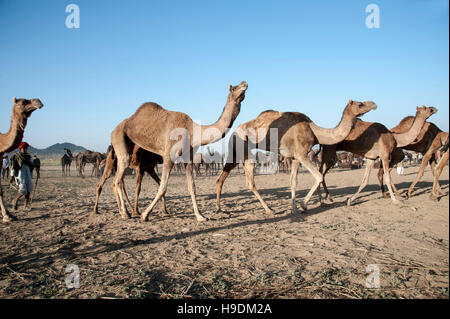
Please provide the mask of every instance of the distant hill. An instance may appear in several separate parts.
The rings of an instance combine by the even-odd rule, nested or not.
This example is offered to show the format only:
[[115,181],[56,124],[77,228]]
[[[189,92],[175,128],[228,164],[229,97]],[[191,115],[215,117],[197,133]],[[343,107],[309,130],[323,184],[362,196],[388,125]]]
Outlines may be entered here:
[[[64,148],[67,148],[71,150],[72,154],[76,155],[75,154],[86,150],[84,147],[80,146],[70,143],[57,143],[55,144],[50,146],[44,149],[39,149],[35,148],[30,145],[28,152],[29,154],[33,155],[35,154],[39,156],[61,155],[65,154]],[[14,150],[14,151],[10,153],[14,153],[18,150]]]

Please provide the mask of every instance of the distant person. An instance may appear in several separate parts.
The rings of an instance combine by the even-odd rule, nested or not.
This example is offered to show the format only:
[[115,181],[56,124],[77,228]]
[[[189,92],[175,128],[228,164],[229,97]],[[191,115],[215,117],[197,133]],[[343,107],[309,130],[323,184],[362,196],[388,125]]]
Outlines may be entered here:
[[41,164],[40,159],[36,156],[38,155],[34,155],[32,162],[35,170],[36,170],[37,177],[39,180],[40,176],[40,170]]
[[30,196],[33,189],[33,183],[32,178],[31,171],[33,167],[33,161],[31,155],[27,151],[29,144],[25,142],[21,142],[19,146],[19,151],[11,158],[12,174],[15,177],[16,183],[19,187],[19,193],[17,197],[13,200],[13,209],[17,210],[18,201],[19,201],[21,197],[25,197],[24,208],[27,208],[30,201]]
[[6,179],[8,179],[9,175],[9,159],[7,155],[4,155],[3,160],[2,158],[2,163],[1,178],[4,179],[6,175]]

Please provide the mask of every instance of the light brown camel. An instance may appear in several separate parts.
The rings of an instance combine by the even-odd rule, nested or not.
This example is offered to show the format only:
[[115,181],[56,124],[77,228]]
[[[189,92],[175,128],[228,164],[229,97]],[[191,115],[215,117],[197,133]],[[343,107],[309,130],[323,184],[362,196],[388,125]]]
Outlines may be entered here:
[[[445,143],[448,136],[448,132],[443,132],[434,124],[430,122],[426,122],[415,140],[403,147],[394,149],[390,163],[390,168],[402,161],[404,157],[403,150],[414,151],[423,154],[423,157],[421,165],[415,179],[410,186],[407,193],[407,197],[411,197],[414,188],[417,183],[423,176],[426,167],[429,163],[431,171],[434,175],[435,167],[435,155]],[[414,121],[414,117],[408,116],[401,121],[397,126],[391,129],[391,132],[396,133],[402,133],[408,130],[412,127]],[[385,195],[385,192],[383,184],[383,176],[379,170],[378,177],[383,195]],[[437,183],[437,192],[443,195],[443,192]]]
[[175,160],[181,155],[184,159],[188,190],[191,196],[195,216],[198,221],[203,221],[207,219],[199,212],[196,201],[194,180],[192,174],[192,158],[198,147],[215,142],[223,138],[228,130],[233,124],[240,111],[241,103],[244,99],[248,86],[245,81],[236,86],[230,86],[226,104],[220,117],[217,122],[211,125],[205,126],[194,123],[190,117],[184,113],[169,111],[154,103],[145,103],[130,117],[121,122],[111,133],[111,142],[117,157],[117,172],[113,182],[115,195],[122,218],[130,218],[124,203],[124,193],[123,174],[130,161],[130,156],[127,150],[127,138],[140,147],[150,152],[160,155],[163,159],[163,165],[161,183],[157,194],[150,205],[141,216],[142,221],[146,221],[149,214],[157,203],[166,192],[168,179]]
[[[292,210],[294,214],[297,210],[295,198],[297,179],[297,173],[300,163],[314,176],[315,182],[310,191],[301,204],[303,210],[307,210],[307,203],[322,180],[322,175],[310,160],[308,154],[316,143],[333,145],[343,140],[350,132],[357,117],[377,108],[376,104],[370,101],[362,102],[350,100],[345,108],[339,125],[333,129],[327,129],[317,126],[306,115],[296,112],[279,112],[271,110],[263,112],[255,119],[240,125],[230,138],[228,156],[226,164],[216,182],[216,208],[220,212],[220,197],[223,184],[230,172],[240,161],[244,160],[244,168],[248,187],[260,201],[267,213],[273,213],[257,191],[254,181],[254,162],[250,157],[250,150],[256,148],[279,153],[284,157],[293,159],[290,179],[291,187],[291,200]],[[277,143],[276,149],[270,149],[269,141],[276,138],[270,135],[277,133],[276,139]],[[239,158],[238,150],[240,140],[243,145],[243,158]],[[260,136],[259,131],[264,131]],[[273,133],[271,129],[276,129]]]
[[[22,141],[26,125],[29,117],[31,116],[32,112],[43,107],[42,102],[37,98],[29,100],[22,98],[18,99],[14,97],[13,100],[13,104],[10,127],[7,133],[3,134],[0,133],[0,159],[2,159],[4,154],[12,151],[16,149]],[[4,204],[3,199],[3,193],[1,185],[1,178],[0,181],[0,205],[2,213],[3,222],[7,222],[17,219],[9,213]],[[0,161],[0,172],[3,164],[3,161]]]
[[[129,144],[128,149],[130,152],[130,162],[129,167],[135,170],[137,175],[135,194],[135,200],[134,209],[133,209],[125,190],[124,192],[125,198],[128,204],[133,211],[132,216],[139,216],[138,204],[138,200],[141,188],[142,179],[146,171],[160,186],[160,180],[155,171],[156,165],[162,163],[162,157],[154,153],[148,152],[137,146],[132,144],[132,142],[128,140]],[[105,161],[105,167],[101,179],[97,185],[96,194],[96,198],[94,208],[94,213],[98,213],[98,203],[102,190],[104,184],[117,168],[117,158],[115,154],[114,149],[110,146]],[[162,196],[162,208],[164,213],[168,214],[166,206],[165,196]]]
[[[372,169],[377,158],[381,158],[384,176],[386,180],[392,202],[396,204],[400,203],[393,193],[389,167],[389,162],[391,154],[396,147],[401,147],[410,143],[417,137],[428,117],[437,112],[437,109],[433,107],[417,107],[413,124],[408,131],[401,133],[393,133],[380,123],[374,123],[358,120],[349,135],[341,142],[335,145],[323,145],[323,150],[320,171],[324,177],[336,161],[336,151],[347,151],[366,158],[366,166],[363,180],[357,192],[347,200],[347,205],[351,205],[367,184]],[[325,177],[322,183],[327,199],[332,202],[332,198],[326,186]],[[318,188],[319,201],[321,201],[320,187]]]
[[443,153],[438,163],[435,168],[434,173],[434,177],[432,190],[430,194],[430,199],[437,201],[439,196],[440,195],[444,195],[442,190],[440,188],[439,182],[439,178],[445,165],[448,163],[449,159],[449,135],[447,135],[447,138],[445,143],[441,150]]
[[74,158],[70,149],[64,148],[64,150],[66,153],[62,156],[61,160],[62,170],[62,176],[70,176],[70,169],[71,163],[73,159]]

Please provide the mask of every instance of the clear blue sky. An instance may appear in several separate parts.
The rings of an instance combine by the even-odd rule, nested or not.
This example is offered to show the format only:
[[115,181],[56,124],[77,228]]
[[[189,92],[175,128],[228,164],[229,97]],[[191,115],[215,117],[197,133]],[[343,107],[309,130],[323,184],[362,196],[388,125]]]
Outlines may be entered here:
[[[154,1],[134,0],[122,1],[52,0],[24,1],[0,0],[0,131],[5,132],[9,128],[12,97],[40,98],[46,106],[32,115],[25,133],[25,140],[35,147],[44,148],[57,142],[71,142],[94,150],[105,151],[109,143],[109,135],[117,124],[134,113],[142,102],[155,101],[167,109],[185,112],[195,120],[207,125],[217,119],[225,104],[228,84],[236,84],[243,80],[248,82],[249,88],[234,127],[253,118],[266,109],[303,112],[319,125],[330,128],[336,126],[347,100],[374,100],[379,108],[365,115],[364,120],[381,122],[389,128],[395,126],[403,117],[414,114],[416,105],[436,106],[440,111],[430,119],[442,129],[448,131],[449,103],[449,9],[447,0],[425,1],[261,1]],[[80,29],[66,29],[66,5],[76,3],[80,9]],[[380,29],[366,29],[366,5],[376,3],[380,9]]]

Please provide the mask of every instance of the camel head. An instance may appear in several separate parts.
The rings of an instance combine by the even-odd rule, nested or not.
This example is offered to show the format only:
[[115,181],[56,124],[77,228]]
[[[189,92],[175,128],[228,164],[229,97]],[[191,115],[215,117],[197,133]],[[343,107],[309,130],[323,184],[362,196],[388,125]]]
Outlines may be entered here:
[[364,102],[349,100],[344,112],[350,112],[353,116],[357,117],[361,116],[366,113],[377,108],[377,106],[374,102],[370,101],[364,101]]
[[22,98],[17,99],[15,96],[13,99],[14,106],[13,107],[13,112],[18,115],[23,116],[27,118],[31,116],[32,112],[43,107],[42,103],[39,99],[35,98],[30,100]]
[[422,114],[424,115],[426,119],[430,117],[430,116],[438,112],[437,108],[433,107],[425,107],[427,106],[418,107],[417,105],[416,110],[416,117]]
[[229,85],[229,90],[230,92],[228,96],[228,101],[233,101],[237,103],[241,103],[244,99],[245,97],[245,93],[248,87],[248,84],[244,81],[242,81],[239,85],[235,86]]

